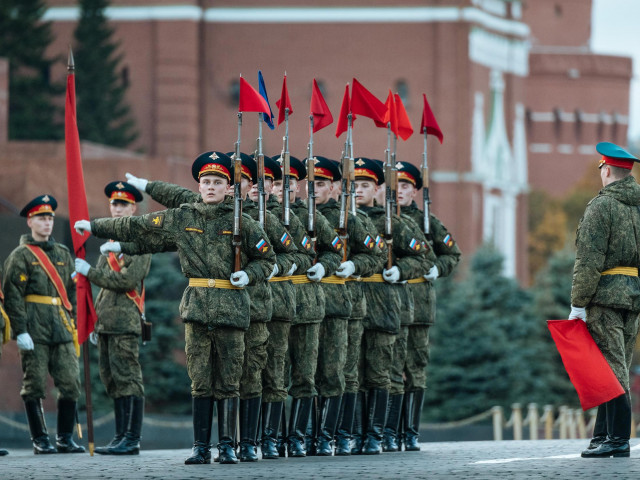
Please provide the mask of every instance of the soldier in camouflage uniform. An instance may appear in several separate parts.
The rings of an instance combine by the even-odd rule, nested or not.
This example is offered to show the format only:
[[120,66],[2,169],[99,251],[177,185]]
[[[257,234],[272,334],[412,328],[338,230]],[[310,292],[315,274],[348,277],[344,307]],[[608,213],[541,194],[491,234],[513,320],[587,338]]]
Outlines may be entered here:
[[[435,256],[435,263],[424,277],[425,282],[409,282],[409,287],[413,294],[415,305],[415,315],[413,324],[408,327],[408,331],[405,362],[401,367],[400,374],[404,373],[404,439],[406,451],[419,451],[419,426],[426,385],[426,370],[429,358],[429,330],[435,321],[436,303],[436,293],[433,284],[437,278],[449,276],[461,259],[460,249],[452,236],[436,216],[431,213],[429,219],[429,233],[426,238]],[[418,208],[415,199],[423,183],[420,170],[409,162],[398,162],[398,191],[397,196],[403,216],[408,216],[415,222],[416,226],[424,224],[424,212]],[[393,434],[398,431],[386,430],[393,444]]]
[[[419,278],[430,269],[429,248],[422,240],[414,222],[404,217],[392,215],[392,267],[384,269],[382,275],[377,274],[363,280],[367,305],[367,312],[363,322],[365,330],[361,348],[361,360],[360,389],[362,393],[358,398],[354,423],[355,443],[351,453],[380,454],[384,427],[387,414],[389,392],[391,388],[391,368],[396,335],[400,332],[401,317],[411,315],[410,302],[411,293],[405,281]],[[388,246],[381,234],[385,225],[385,208],[374,203],[374,196],[378,188],[384,181],[384,174],[379,164],[372,160],[364,158],[356,161],[356,190],[358,206],[368,215],[376,232],[376,242],[387,253]],[[361,422],[362,410],[367,410],[367,432],[364,444]],[[367,409],[364,408],[364,394],[368,391]]]
[[[342,396],[345,390],[345,368],[348,350],[359,350],[360,338],[353,338],[353,344],[349,345],[348,329],[353,312],[351,292],[340,279],[355,277],[368,277],[382,269],[384,258],[374,239],[361,220],[347,211],[347,235],[342,246],[343,261],[334,278],[322,279],[326,297],[334,299],[331,309],[327,308],[321,325],[319,354],[316,385],[320,399],[320,408],[316,438],[317,455],[331,455],[333,439],[339,418]],[[335,230],[339,228],[341,212],[340,204],[331,196],[335,183],[341,181],[342,177],[338,164],[324,157],[319,156],[314,158],[315,164],[315,189],[318,210],[324,215]],[[354,359],[355,352],[351,351],[350,378],[351,388],[357,390],[353,376],[358,374]],[[362,305],[363,297],[360,297],[359,314],[361,319],[364,315]],[[362,293],[361,289],[354,292]]]
[[[187,367],[192,384],[194,431],[194,446],[192,455],[184,462],[188,464],[210,463],[210,443],[213,402],[217,399],[219,437],[218,449],[221,463],[237,463],[234,448],[244,348],[244,332],[250,325],[250,310],[249,293],[242,287],[264,281],[272,272],[275,259],[273,249],[260,226],[247,215],[242,216],[241,271],[233,272],[234,257],[233,234],[233,199],[225,197],[234,175],[230,157],[220,152],[206,152],[196,159],[192,168],[192,175],[199,185],[202,202],[183,204],[179,207],[142,216],[77,222],[75,228],[80,231],[87,230],[100,237],[135,243],[121,244],[115,241],[112,249],[130,253],[147,253],[177,250],[183,272],[189,279],[189,287],[185,290],[179,311],[185,324]],[[153,195],[154,188],[163,188],[156,181],[143,188]]]
[[[296,291],[296,313],[291,327],[289,339],[289,359],[291,371],[291,382],[289,393],[293,398],[291,413],[289,421],[288,444],[289,456],[300,457],[306,456],[305,437],[315,390],[315,381],[318,353],[320,325],[326,313],[325,294],[319,283],[324,276],[333,274],[340,266],[341,256],[335,246],[340,240],[322,213],[316,212],[316,232],[315,251],[311,241],[304,229],[291,232],[296,242],[315,259],[313,265],[307,271],[307,275],[295,275],[293,281]],[[292,212],[300,221],[302,225],[308,226],[309,218],[308,206],[302,199],[296,198],[296,194],[301,188],[300,182],[306,178],[306,168],[298,158],[290,157],[290,195]],[[274,192],[281,203],[283,198],[282,181],[274,182]],[[282,167],[282,158],[277,160]]]
[[[139,360],[139,338],[141,334],[141,316],[144,306],[143,281],[150,269],[151,254],[135,256],[121,254],[117,256],[111,252],[108,256],[101,256],[95,269],[83,259],[75,259],[76,270],[102,289],[94,302],[98,320],[90,337],[98,347],[100,376],[109,397],[114,400],[115,436],[107,446],[95,448],[97,454],[138,454],[140,447],[140,435],[144,409],[144,390],[141,367]],[[105,186],[105,193],[109,199],[111,216],[117,218],[134,215],[137,203],[144,198],[135,187],[123,181],[114,181]]]
[[[73,429],[76,419],[76,405],[80,392],[77,334],[74,321],[76,317],[76,293],[73,264],[69,250],[51,238],[57,201],[50,195],[35,197],[19,214],[26,218],[32,233],[21,236],[20,244],[6,260],[3,283],[5,290],[5,307],[20,353],[24,375],[22,388],[20,393],[23,398],[35,454],[53,453],[64,453],[84,453],[84,449],[73,441]],[[45,398],[47,373],[51,375],[58,390],[58,412],[56,447],[51,446],[47,431],[41,400]]]
[[[5,310],[4,309],[4,294],[2,288],[1,282],[2,276],[2,264],[0,264],[0,357],[1,359],[2,345],[8,342],[10,338],[10,322]],[[4,449],[0,449],[0,456],[8,455],[8,451]]]
[[589,202],[577,230],[576,243],[577,250],[572,283],[570,319],[581,319],[586,322],[589,331],[626,393],[599,406],[592,440],[587,450],[582,452],[582,458],[630,457],[629,441],[632,419],[629,376],[634,346],[638,332],[640,307],[640,282],[638,278],[638,268],[640,264],[640,187],[630,173],[633,165],[638,159],[618,146],[608,142],[597,143],[596,149],[602,156],[599,166],[603,188],[596,197]]

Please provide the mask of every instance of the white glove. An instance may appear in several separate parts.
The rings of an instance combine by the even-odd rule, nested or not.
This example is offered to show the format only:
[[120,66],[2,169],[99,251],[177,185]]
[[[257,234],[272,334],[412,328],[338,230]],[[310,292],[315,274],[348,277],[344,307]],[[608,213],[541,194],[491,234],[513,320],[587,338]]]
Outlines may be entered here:
[[584,308],[574,307],[572,304],[570,314],[568,318],[571,320],[572,319],[580,319],[586,322],[586,308]]
[[249,278],[246,272],[242,271],[238,271],[238,272],[233,273],[230,278],[230,281],[234,286],[242,288],[249,284]]
[[383,272],[383,279],[389,283],[395,283],[399,281],[400,277],[400,272],[398,267],[397,266],[393,266],[389,269],[384,269]]
[[78,234],[83,235],[85,231],[89,233],[91,233],[91,228],[90,221],[86,220],[79,220],[74,223],[74,228]]
[[296,272],[297,268],[297,264],[295,263],[293,263],[291,268],[290,269],[286,274],[286,276],[290,276],[294,274]]
[[88,272],[91,267],[91,265],[83,259],[77,258],[75,260],[75,271],[85,276],[87,276]]
[[267,278],[267,280],[269,280],[275,276],[279,273],[279,268],[277,264],[274,264],[274,265],[273,269],[271,273]]
[[18,335],[16,339],[17,341],[17,345],[20,350],[33,350],[34,348],[34,343],[29,333],[23,333]]
[[325,275],[325,270],[322,264],[321,263],[317,263],[317,264],[311,267],[307,270],[307,277],[311,280],[315,282],[319,282]]
[[439,271],[436,265],[433,265],[428,273],[429,274],[424,275],[425,280],[435,281],[439,276]]
[[107,256],[109,255],[109,252],[118,253],[122,252],[121,251],[121,246],[120,242],[115,241],[111,241],[105,243],[100,246],[100,251],[102,255]]
[[127,172],[125,175],[127,179],[127,182],[142,192],[145,192],[148,181],[147,179],[135,177],[135,176]]
[[95,346],[99,345],[98,344],[98,334],[94,331],[95,332],[91,332],[89,336],[89,341]]
[[343,278],[347,278],[351,276],[355,271],[355,266],[353,262],[349,260],[342,262],[340,266],[336,272],[336,275]]

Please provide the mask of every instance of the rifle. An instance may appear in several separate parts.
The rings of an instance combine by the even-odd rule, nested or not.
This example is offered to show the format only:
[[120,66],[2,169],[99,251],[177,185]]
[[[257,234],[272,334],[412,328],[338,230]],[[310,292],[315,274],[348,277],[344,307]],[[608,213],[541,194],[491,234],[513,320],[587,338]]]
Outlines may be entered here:
[[387,269],[389,269],[393,266],[392,239],[392,223],[394,195],[396,176],[394,173],[394,167],[392,163],[390,146],[391,130],[390,121],[387,125],[387,138],[388,136],[387,148],[385,151],[385,228],[384,235],[387,248]]
[[422,167],[423,189],[423,205],[424,219],[423,228],[425,235],[430,235],[430,218],[429,205],[431,202],[429,196],[429,178],[427,158],[427,132],[425,128],[424,135],[424,147]]
[[313,158],[313,135],[314,119],[313,114],[310,117],[310,139],[308,144],[306,166],[307,171],[308,211],[307,233],[310,238],[312,251],[314,252],[314,257],[316,254],[316,223],[315,182],[315,162]]
[[232,243],[234,247],[234,272],[241,271],[241,252],[242,240],[241,235],[242,207],[241,184],[241,180],[242,164],[240,150],[242,119],[242,112],[238,112],[238,139],[235,143],[234,164],[234,213],[233,236]]
[[283,138],[283,150],[281,155],[283,160],[283,226],[288,229],[290,225],[290,181],[289,177],[290,171],[289,133],[288,116],[289,118],[289,108],[285,108],[285,135]]
[[350,207],[349,202],[351,195],[351,167],[352,159],[350,159],[350,134],[352,126],[352,114],[348,113],[348,129],[345,141],[345,145],[341,157],[341,167],[342,173],[340,203],[340,214],[339,219],[338,234],[343,246],[343,261],[347,261],[348,219]]
[[262,132],[263,114],[259,112],[259,134],[257,140],[257,148],[254,156],[257,163],[257,179],[259,196],[258,197],[259,223],[264,230],[266,226],[266,216],[265,212],[266,204],[266,194],[264,186],[265,177],[264,162],[264,155],[262,147]]
[[353,151],[352,130],[348,129],[349,141],[349,172],[350,194],[350,210],[354,217],[357,213],[356,195],[355,172],[355,161]]
[[393,150],[391,154],[391,161],[395,172],[394,177],[394,191],[395,189],[394,201],[396,205],[396,213],[399,217],[401,213],[401,207],[397,199],[398,190],[399,184],[399,177],[397,173],[397,165],[396,161],[397,157],[397,136],[394,134]]

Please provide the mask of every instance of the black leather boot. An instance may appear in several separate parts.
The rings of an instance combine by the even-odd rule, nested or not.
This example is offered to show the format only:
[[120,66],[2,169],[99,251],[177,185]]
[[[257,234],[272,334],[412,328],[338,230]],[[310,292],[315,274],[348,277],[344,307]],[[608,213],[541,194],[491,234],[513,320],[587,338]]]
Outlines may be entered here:
[[631,424],[632,416],[630,398],[628,394],[624,394],[606,403],[606,408],[607,428],[608,434],[606,440],[595,448],[583,451],[581,455],[584,458],[630,457],[630,448],[629,441],[631,430]]
[[293,399],[290,413],[288,439],[287,440],[289,457],[306,457],[305,442],[305,434],[309,420],[313,398],[311,397],[305,397],[303,398]]
[[4,449],[0,449],[0,456],[5,456],[9,454],[9,452],[8,451]]
[[588,447],[587,446],[587,450],[591,450],[596,448],[602,443],[606,440],[607,436],[606,417],[606,403],[599,406],[598,409],[594,426],[593,435]]
[[144,411],[144,397],[133,396],[129,396],[128,401],[126,425],[126,430],[123,438],[120,443],[111,449],[111,454],[116,455],[138,455],[140,450],[140,443],[141,433]]
[[52,454],[57,452],[55,448],[51,445],[46,426],[42,404],[40,399],[35,400],[31,399],[25,399],[24,401],[26,413],[34,449],[34,454]]
[[194,442],[191,455],[185,460],[185,464],[207,464],[211,463],[211,445],[210,445],[213,414],[213,397],[193,397],[192,402],[193,428],[194,434]]
[[241,462],[253,462],[258,460],[257,449],[257,436],[260,413],[261,401],[261,397],[257,397],[240,401],[240,441],[239,458]]
[[365,434],[364,430],[366,407],[366,393],[361,391],[357,393],[354,411],[353,431],[352,429],[353,441],[351,451],[351,455],[361,455],[364,443]]
[[363,448],[362,453],[366,455],[381,454],[381,445],[386,417],[388,398],[388,391],[383,389],[371,389],[368,396],[367,421],[367,430],[366,439]]
[[382,448],[384,452],[395,452],[399,451],[398,440],[398,431],[403,402],[403,394],[389,395],[389,399],[387,411],[387,417],[383,435],[383,439]]
[[335,456],[346,456],[351,454],[351,444],[355,410],[355,406],[357,393],[345,392],[342,397],[341,408],[341,413],[339,425],[336,435],[336,439]]
[[406,451],[420,451],[419,441],[419,431],[424,394],[424,390],[419,390],[405,394],[404,411],[405,450]]
[[263,459],[279,459],[278,444],[278,432],[280,425],[284,402],[266,402],[262,404],[262,429],[261,450]]
[[99,454],[106,455],[112,454],[111,449],[119,444],[123,437],[126,430],[127,407],[130,403],[126,401],[128,397],[121,397],[114,399],[115,436],[113,438],[107,445],[95,448],[95,452]]
[[278,435],[278,441],[277,445],[278,453],[279,457],[284,458],[286,457],[287,443],[287,434],[288,430],[287,428],[286,413],[286,409],[284,403],[283,404],[281,415],[281,426],[280,431]]
[[75,443],[73,439],[73,431],[76,424],[76,400],[58,399],[58,405],[57,426],[56,445],[58,453],[85,453],[85,448]]
[[331,456],[333,453],[333,441],[339,418],[342,396],[336,396],[334,397],[323,397],[321,406],[316,447],[316,455],[321,456]]
[[315,456],[317,451],[316,447],[318,430],[318,421],[320,406],[322,402],[322,397],[317,396],[313,398],[310,415],[305,434],[305,446],[306,456]]
[[235,452],[236,442],[236,433],[239,398],[235,397],[217,401],[218,421],[218,434],[219,442],[217,446],[219,453],[219,462],[222,464],[238,464],[238,459]]

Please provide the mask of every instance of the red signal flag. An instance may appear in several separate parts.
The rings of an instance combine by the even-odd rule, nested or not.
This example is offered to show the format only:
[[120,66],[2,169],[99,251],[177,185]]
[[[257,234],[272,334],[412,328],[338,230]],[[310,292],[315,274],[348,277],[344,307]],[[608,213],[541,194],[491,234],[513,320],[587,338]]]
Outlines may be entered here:
[[398,133],[397,113],[394,98],[392,93],[390,89],[385,104],[386,112],[382,121],[373,120],[377,127],[382,128],[387,128],[387,126],[390,122],[390,128],[392,133],[397,137]]
[[384,118],[387,111],[385,105],[370,92],[359,82],[354,77],[353,82],[351,104],[351,111],[355,114],[359,114],[367,117],[379,122],[384,122]]
[[314,133],[331,124],[333,121],[332,115],[315,79],[313,79],[312,94],[310,108],[310,115],[314,116],[313,133]]
[[239,106],[239,112],[260,112],[270,114],[270,109],[266,100],[242,77],[240,77]]
[[[351,103],[349,92],[349,84],[347,84],[345,88],[345,92],[343,98],[339,115],[338,120],[336,131],[336,137],[338,137],[344,132],[348,130],[348,116],[351,110],[350,102]],[[352,122],[355,121],[355,115],[352,115]]]
[[293,111],[289,97],[286,82],[286,74],[284,77],[281,95],[281,98],[275,103],[279,109],[278,120],[278,127],[285,119],[285,109],[288,108],[290,116],[293,112]]
[[414,131],[401,98],[398,94],[394,95],[396,113],[397,121],[397,135],[405,141],[412,135]]
[[427,134],[435,135],[439,140],[441,144],[443,141],[443,135],[434,115],[427,100],[426,94],[423,94],[424,104],[423,112],[420,131],[421,135],[426,130]]

